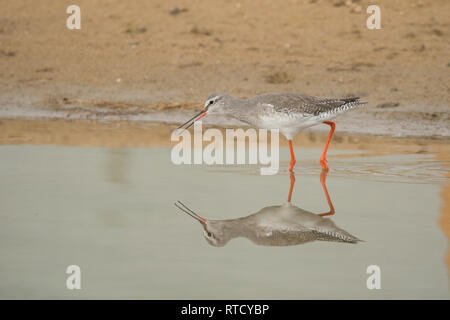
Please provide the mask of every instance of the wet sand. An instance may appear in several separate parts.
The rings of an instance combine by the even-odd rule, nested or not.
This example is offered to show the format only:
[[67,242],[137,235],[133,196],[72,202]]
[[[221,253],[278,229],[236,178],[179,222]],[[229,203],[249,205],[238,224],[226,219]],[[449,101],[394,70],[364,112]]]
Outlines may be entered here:
[[[143,122],[117,121],[63,120],[58,119],[50,120],[37,120],[3,119],[0,123],[0,144],[23,144],[38,145],[42,144],[76,146],[141,147],[162,146],[167,147],[175,145],[170,139],[171,134],[178,126],[159,123]],[[388,136],[383,136],[341,133],[338,129],[333,138],[332,145],[340,149],[366,150],[372,152],[385,154],[394,153],[439,153],[445,160],[450,153],[450,145],[448,139],[432,137],[419,138],[415,137],[396,138]],[[306,147],[320,147],[326,140],[327,132],[302,132],[293,139],[294,145]],[[280,146],[287,146],[287,141],[280,135]],[[205,129],[210,127],[206,125]]]

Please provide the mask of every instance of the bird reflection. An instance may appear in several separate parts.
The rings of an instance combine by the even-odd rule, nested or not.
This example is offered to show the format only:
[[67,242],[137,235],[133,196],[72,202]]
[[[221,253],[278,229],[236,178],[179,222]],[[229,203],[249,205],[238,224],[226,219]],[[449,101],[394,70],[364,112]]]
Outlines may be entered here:
[[295,183],[295,177],[293,173],[290,174],[290,185],[287,202],[282,205],[265,207],[255,213],[248,216],[235,219],[223,220],[211,220],[203,218],[178,200],[175,204],[178,208],[195,219],[202,225],[204,236],[208,243],[213,246],[221,247],[225,245],[232,239],[240,237],[246,238],[258,245],[269,246],[286,246],[297,245],[315,241],[343,242],[348,243],[357,243],[361,240],[342,229],[336,226],[332,220],[326,216],[333,215],[335,211],[326,186],[326,182],[327,170],[323,170],[320,176],[320,182],[323,188],[329,207],[329,211],[324,213],[317,214],[307,211],[296,206],[291,203],[292,195]]

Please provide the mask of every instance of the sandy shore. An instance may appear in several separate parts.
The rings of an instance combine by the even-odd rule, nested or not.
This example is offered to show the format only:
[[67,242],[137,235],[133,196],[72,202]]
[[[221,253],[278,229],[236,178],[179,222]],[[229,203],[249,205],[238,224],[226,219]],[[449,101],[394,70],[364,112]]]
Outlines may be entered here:
[[273,1],[242,0],[234,2],[197,0],[186,3],[165,0],[124,2],[116,0],[78,1],[82,14],[82,30],[68,30],[65,25],[67,3],[44,0],[39,2],[23,0],[4,3],[0,15],[0,118],[54,118],[178,122],[189,113],[183,111],[198,109],[210,92],[223,91],[243,98],[264,92],[297,92],[330,97],[360,95],[369,103],[365,108],[342,118],[338,128],[342,132],[405,136],[450,137],[450,72],[449,48],[450,28],[447,15],[450,5],[447,0],[378,1],[382,11],[382,30],[367,30],[366,25],[368,1],[308,0],[289,0],[280,5]]

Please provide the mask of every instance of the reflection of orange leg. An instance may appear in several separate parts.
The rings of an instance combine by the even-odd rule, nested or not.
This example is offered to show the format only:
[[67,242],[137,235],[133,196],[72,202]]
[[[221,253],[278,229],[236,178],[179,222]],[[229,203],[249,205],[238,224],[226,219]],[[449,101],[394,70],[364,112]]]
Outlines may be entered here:
[[329,169],[326,158],[326,154],[335,129],[335,124],[334,122],[330,122],[326,121],[322,123],[324,123],[330,125],[331,128],[329,134],[326,144],[321,157],[320,159],[320,163],[322,167],[323,170],[329,170]]
[[292,140],[289,140],[289,145],[291,157],[291,163],[290,161],[289,171],[293,172],[291,171],[293,171],[294,164],[295,166],[296,161],[294,153],[292,144]]
[[292,194],[295,182],[295,176],[292,171],[290,174],[290,180],[291,182],[289,192],[288,199],[289,204],[291,201]]
[[328,171],[327,169],[323,169],[320,176],[320,182],[323,188],[330,210],[330,211],[326,213],[318,214],[321,216],[325,216],[334,215],[335,213],[335,211],[331,200],[327,190],[326,183],[326,179]]

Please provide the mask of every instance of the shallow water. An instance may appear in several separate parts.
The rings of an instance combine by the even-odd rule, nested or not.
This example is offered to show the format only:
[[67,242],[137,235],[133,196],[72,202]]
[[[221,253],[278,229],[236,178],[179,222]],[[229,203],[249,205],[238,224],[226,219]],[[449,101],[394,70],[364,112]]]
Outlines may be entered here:
[[[327,177],[326,184],[336,212],[331,218],[340,228],[365,241],[354,244],[324,241],[317,241],[291,246],[259,246],[244,238],[234,238],[221,248],[212,246],[204,239],[201,225],[175,207],[173,202],[180,200],[206,219],[230,219],[251,215],[266,206],[285,204],[290,186],[286,157],[277,176],[260,176],[258,166],[175,166],[170,161],[170,150],[165,148],[123,148],[32,146],[0,145],[0,198],[0,298],[89,298],[210,299],[231,298],[244,299],[357,298],[368,299],[391,298],[449,298],[448,268],[445,262],[448,240],[438,224],[443,208],[442,187],[448,183],[446,163],[436,160],[433,154],[410,154],[371,157],[355,151],[331,150],[329,158],[331,170]],[[322,213],[329,210],[324,192],[319,181],[320,167],[317,162],[321,150],[297,148],[296,180],[292,198],[293,205],[314,213]],[[73,264],[80,266],[82,274],[82,290],[66,290],[66,267]],[[381,269],[381,290],[369,290],[366,285],[368,265],[378,265]],[[280,156],[288,157],[288,149],[281,149]]]

